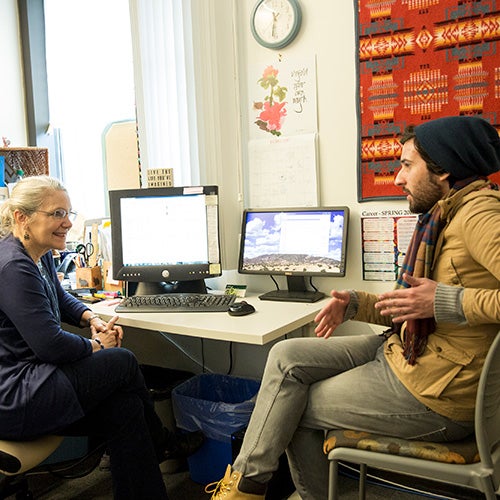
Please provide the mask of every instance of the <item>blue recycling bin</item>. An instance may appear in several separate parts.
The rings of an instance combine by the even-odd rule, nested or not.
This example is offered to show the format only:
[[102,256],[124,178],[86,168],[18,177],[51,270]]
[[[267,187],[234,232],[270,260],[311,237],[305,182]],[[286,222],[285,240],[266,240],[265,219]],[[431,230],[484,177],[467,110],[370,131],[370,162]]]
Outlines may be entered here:
[[174,413],[178,427],[190,432],[200,430],[205,434],[206,440],[202,447],[188,459],[189,472],[193,481],[203,484],[217,481],[223,477],[227,465],[232,463],[232,435],[236,432],[247,427],[250,417],[255,405],[255,401],[260,385],[259,381],[226,375],[216,374],[202,374],[193,377],[174,388],[172,392],[172,402]]

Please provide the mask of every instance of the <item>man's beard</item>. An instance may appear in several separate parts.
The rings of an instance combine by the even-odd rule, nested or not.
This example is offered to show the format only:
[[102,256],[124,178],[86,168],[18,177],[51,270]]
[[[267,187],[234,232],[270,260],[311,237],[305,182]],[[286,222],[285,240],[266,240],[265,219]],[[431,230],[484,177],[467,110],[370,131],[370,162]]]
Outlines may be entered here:
[[431,173],[429,171],[428,179],[428,183],[419,185],[417,188],[410,193],[405,191],[411,195],[409,202],[409,208],[412,213],[427,213],[435,204],[438,201],[443,197],[442,187],[438,184]]

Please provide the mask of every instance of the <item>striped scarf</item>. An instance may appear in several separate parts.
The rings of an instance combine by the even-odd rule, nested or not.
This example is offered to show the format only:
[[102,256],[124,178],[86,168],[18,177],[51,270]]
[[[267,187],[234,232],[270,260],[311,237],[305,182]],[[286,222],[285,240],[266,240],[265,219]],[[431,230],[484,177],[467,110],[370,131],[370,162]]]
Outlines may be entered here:
[[[419,217],[406,254],[400,272],[395,288],[410,288],[408,284],[401,279],[404,273],[420,278],[432,278],[432,266],[436,244],[440,233],[444,226],[444,222],[441,218],[441,209],[438,202],[427,212]],[[436,323],[434,317],[408,320],[404,334],[403,345],[403,354],[409,365],[414,365],[417,358],[423,353],[426,346],[428,336],[435,331]],[[456,192],[475,181],[487,178],[475,176],[456,182],[446,198],[453,196]],[[402,324],[394,324],[388,332],[400,335]],[[491,183],[487,183],[483,188],[496,188]]]

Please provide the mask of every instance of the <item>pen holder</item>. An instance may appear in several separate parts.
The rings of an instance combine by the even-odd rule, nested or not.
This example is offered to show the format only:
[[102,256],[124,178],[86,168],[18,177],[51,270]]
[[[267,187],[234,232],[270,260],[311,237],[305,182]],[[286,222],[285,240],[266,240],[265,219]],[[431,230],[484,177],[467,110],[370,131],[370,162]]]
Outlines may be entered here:
[[100,266],[96,266],[92,267],[82,267],[76,269],[76,282],[77,288],[95,288],[98,290],[102,290],[102,274]]

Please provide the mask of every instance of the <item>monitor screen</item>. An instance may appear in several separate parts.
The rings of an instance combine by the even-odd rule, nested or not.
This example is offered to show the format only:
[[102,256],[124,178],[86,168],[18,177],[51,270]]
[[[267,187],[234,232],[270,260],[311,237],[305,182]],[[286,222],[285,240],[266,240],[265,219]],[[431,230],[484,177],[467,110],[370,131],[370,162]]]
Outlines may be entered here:
[[221,275],[221,264],[218,207],[218,186],[191,186],[189,187],[173,187],[109,191],[112,244],[112,256],[113,278],[139,284],[135,294],[178,292],[189,292],[206,293],[204,279]]
[[317,207],[315,208],[293,208],[244,210],[243,218],[238,269],[240,273],[270,275],[287,275],[288,290],[275,291],[260,297],[263,299],[276,300],[296,300],[311,301],[306,298],[318,300],[325,294],[308,292],[305,278],[314,276],[333,277],[344,277],[345,272],[349,207]]

